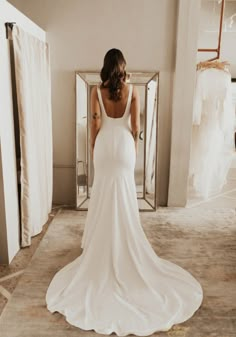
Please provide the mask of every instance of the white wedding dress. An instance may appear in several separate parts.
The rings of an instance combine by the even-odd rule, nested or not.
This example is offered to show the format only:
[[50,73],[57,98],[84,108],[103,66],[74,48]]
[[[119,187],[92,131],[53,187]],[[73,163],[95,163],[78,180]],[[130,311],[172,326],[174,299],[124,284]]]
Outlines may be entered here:
[[82,241],[83,251],[81,255],[57,272],[49,285],[46,296],[47,307],[49,311],[62,313],[70,324],[85,330],[94,330],[98,333],[107,334],[114,332],[119,336],[134,334],[140,336],[147,336],[156,331],[167,331],[175,324],[183,322],[191,317],[201,304],[203,297],[203,291],[199,282],[188,272],[179,266],[156,255],[144,232],[140,221],[134,176],[135,161],[136,157],[134,141],[130,127],[130,108],[133,85],[129,86],[129,95],[124,115],[119,118],[112,118],[107,115],[103,105],[100,88],[97,87],[102,114],[102,125],[96,139],[94,151],[94,166],[95,172],[90,201]]
[[197,71],[196,82],[193,111],[193,122],[191,146],[190,167],[189,175],[190,179],[190,184],[201,198],[206,199],[215,193],[219,193],[227,182],[227,177],[235,152],[234,136],[235,128],[235,113],[233,103],[231,84],[231,76],[229,71],[212,68]]

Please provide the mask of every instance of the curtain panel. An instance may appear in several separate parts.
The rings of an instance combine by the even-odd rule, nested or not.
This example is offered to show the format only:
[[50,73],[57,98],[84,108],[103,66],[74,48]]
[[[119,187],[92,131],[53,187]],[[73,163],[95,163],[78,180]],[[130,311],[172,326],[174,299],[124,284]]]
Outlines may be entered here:
[[31,237],[38,234],[42,231],[43,226],[47,221],[52,205],[52,122],[51,99],[50,57],[49,50],[49,45],[24,31],[19,26],[14,26],[12,34],[14,55],[19,121],[21,157],[21,247],[28,246],[31,244]]

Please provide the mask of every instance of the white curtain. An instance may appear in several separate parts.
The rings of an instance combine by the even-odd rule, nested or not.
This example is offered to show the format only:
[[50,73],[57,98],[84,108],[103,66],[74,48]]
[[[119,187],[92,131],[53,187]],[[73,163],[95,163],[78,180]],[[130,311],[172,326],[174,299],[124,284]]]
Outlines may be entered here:
[[16,79],[17,96],[19,119],[20,136],[21,158],[21,247],[28,246],[31,244],[31,237],[41,232],[43,225],[47,222],[52,204],[52,124],[51,101],[51,86],[50,73],[49,50],[48,44],[40,40],[25,32],[17,26],[14,26],[12,34],[13,42]]

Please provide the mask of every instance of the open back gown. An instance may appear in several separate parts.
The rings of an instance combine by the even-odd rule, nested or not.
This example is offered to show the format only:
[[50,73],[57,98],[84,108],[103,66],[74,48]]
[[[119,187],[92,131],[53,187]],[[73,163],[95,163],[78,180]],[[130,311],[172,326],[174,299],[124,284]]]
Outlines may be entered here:
[[119,336],[134,334],[140,336],[147,336],[156,331],[167,331],[175,324],[182,322],[191,317],[201,304],[203,296],[202,286],[191,274],[181,267],[156,255],[144,232],[140,221],[134,176],[134,171],[136,158],[135,145],[130,126],[130,109],[133,85],[129,85],[129,94],[125,111],[122,117],[118,118],[109,117],[105,110],[99,86],[97,86],[98,95],[102,113],[102,122],[101,127],[97,135],[94,150],[94,180],[81,245],[83,251],[81,255],[57,272],[49,285],[46,296],[47,309],[52,312],[61,312],[70,324],[85,330],[94,330],[98,333],[107,334],[114,332]]

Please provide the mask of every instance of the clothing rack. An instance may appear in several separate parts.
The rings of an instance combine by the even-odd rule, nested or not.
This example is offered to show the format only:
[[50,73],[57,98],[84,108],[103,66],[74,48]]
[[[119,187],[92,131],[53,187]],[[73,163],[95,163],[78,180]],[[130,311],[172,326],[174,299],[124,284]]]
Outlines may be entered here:
[[217,53],[216,57],[210,59],[207,61],[212,61],[220,58],[221,43],[222,31],[223,22],[225,6],[225,0],[222,0],[221,4],[220,21],[219,29],[218,42],[218,47],[214,49],[208,48],[202,48],[198,49],[198,52],[215,52]]
[[6,31],[6,39],[10,38],[9,37],[9,32],[12,31],[14,24],[16,24],[16,22],[7,22],[5,23]]

